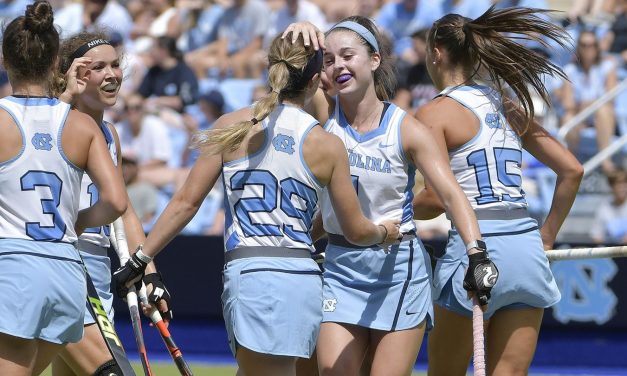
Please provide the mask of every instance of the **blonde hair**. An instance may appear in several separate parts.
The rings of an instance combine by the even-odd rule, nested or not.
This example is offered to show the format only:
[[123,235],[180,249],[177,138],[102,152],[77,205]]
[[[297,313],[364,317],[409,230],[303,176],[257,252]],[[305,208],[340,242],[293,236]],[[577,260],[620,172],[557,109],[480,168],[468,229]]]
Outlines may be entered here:
[[304,93],[310,80],[303,81],[303,72],[310,59],[316,52],[311,46],[304,46],[302,35],[292,44],[291,33],[284,38],[279,35],[273,41],[270,47],[268,58],[269,62],[268,83],[271,89],[270,93],[255,103],[253,107],[253,119],[245,121],[241,121],[220,129],[212,129],[200,132],[194,137],[193,147],[200,149],[204,153],[217,154],[227,151],[233,151],[239,148],[243,141],[254,125],[263,120],[274,110],[281,100],[298,97]]

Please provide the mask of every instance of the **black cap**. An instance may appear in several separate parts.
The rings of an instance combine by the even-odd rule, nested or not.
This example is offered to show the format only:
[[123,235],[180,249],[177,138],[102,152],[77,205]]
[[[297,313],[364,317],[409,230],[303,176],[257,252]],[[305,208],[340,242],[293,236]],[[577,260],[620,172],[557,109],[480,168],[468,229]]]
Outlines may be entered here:
[[220,91],[216,90],[212,90],[207,93],[203,94],[199,97],[199,100],[204,101],[215,106],[218,110],[222,112],[225,104],[225,101],[223,96]]

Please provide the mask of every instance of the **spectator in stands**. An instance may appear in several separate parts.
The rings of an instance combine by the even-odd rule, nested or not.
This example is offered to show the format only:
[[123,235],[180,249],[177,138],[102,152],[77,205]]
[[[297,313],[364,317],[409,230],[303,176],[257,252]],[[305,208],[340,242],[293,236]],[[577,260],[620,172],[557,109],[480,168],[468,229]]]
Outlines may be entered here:
[[549,8],[546,0],[492,0],[492,3],[496,5],[496,9],[501,9],[513,7],[523,7],[530,8],[545,9]]
[[605,18],[611,14],[614,1],[610,0],[574,0],[573,4],[568,12],[568,18],[573,21],[584,16],[589,16],[594,18],[599,19]]
[[206,77],[210,68],[222,76],[232,75],[237,78],[257,78],[262,74],[263,60],[260,55],[263,39],[268,30],[270,22],[270,10],[262,0],[234,0],[233,5],[224,12],[218,25],[218,39],[213,43],[186,54],[185,59],[194,70],[198,77]]
[[143,109],[143,98],[136,95],[128,98],[125,104],[126,118],[123,122],[116,124],[116,129],[119,135],[121,147],[125,152],[127,157],[135,159],[139,169],[139,174],[144,170],[154,169],[160,167],[164,167],[167,163],[171,156],[171,147],[167,125],[158,117],[150,114],[146,114]]
[[616,55],[620,55],[620,63],[623,64],[627,61],[627,0],[617,0],[615,12],[616,17],[612,23],[610,30],[605,34],[604,39],[605,50]]
[[155,44],[151,50],[154,65],[148,71],[138,89],[138,93],[147,99],[145,104],[149,110],[166,107],[179,112],[183,111],[185,106],[196,103],[198,95],[198,81],[193,71],[184,61],[181,53],[177,48],[175,39],[167,36],[163,36],[155,39]]
[[[398,85],[393,102],[403,109],[413,114],[418,107],[434,98],[438,93],[434,86],[428,73],[425,60],[426,56],[426,41],[427,29],[419,29],[411,34],[412,42],[412,54],[406,54],[408,61],[397,64],[398,70]],[[408,59],[411,55],[411,60]]]
[[158,189],[151,184],[146,182],[138,182],[139,167],[136,157],[125,153],[122,156],[122,172],[129,199],[139,219],[144,227],[153,220],[158,206],[159,194]]
[[176,32],[178,37],[177,44],[181,51],[186,52],[195,50],[215,41],[217,38],[217,25],[225,9],[222,5],[213,0],[180,0],[176,2],[179,15],[178,29]]
[[443,0],[440,5],[441,7],[441,15],[453,13],[461,15],[469,18],[474,19],[478,17],[484,13],[491,5],[491,0]]
[[366,17],[372,19],[376,19],[377,16],[383,3],[383,0],[362,0],[358,2],[357,9],[355,13],[360,16]]
[[[600,47],[595,33],[591,31],[583,31],[579,36],[577,43],[575,61],[564,68],[569,80],[564,83],[562,95],[562,103],[565,113],[562,120],[562,124],[568,121],[581,111],[616,85],[617,81],[616,71],[613,62],[609,60],[602,60]],[[608,146],[615,131],[615,118],[612,103],[610,102],[604,105],[587,121],[579,125],[567,135],[567,140],[570,150],[577,153],[580,145],[580,132],[586,125],[593,125],[596,129],[596,143],[599,150]],[[609,172],[615,169],[611,160],[606,160],[602,166],[605,173]]]
[[8,79],[8,75],[6,71],[5,70],[0,68],[0,98],[2,98],[11,94],[12,92],[11,86]]
[[442,15],[437,3],[429,0],[399,0],[386,3],[381,9],[376,19],[377,25],[384,30],[394,45],[393,54],[403,59],[406,53],[411,53],[411,41],[410,34],[412,30],[416,30],[420,28],[427,28]]
[[98,29],[111,30],[119,32],[127,40],[133,27],[133,21],[129,13],[126,8],[115,0],[83,0],[85,1],[71,3],[58,10],[55,14],[55,23],[60,29],[61,37],[66,38],[75,34],[81,31],[92,31]]
[[627,241],[627,171],[620,170],[608,175],[608,182],[612,191],[612,197],[611,201],[605,202],[597,209],[590,233],[590,237],[597,243],[608,243],[625,244]]
[[191,143],[193,136],[198,130],[203,131],[211,128],[216,120],[225,113],[225,101],[223,95],[217,90],[213,90],[200,96],[198,103],[201,114],[201,118],[195,121],[190,119],[185,122],[187,133],[187,144],[182,153],[181,159],[183,162],[181,167],[191,167],[199,154],[198,150],[191,148]]
[[307,21],[313,24],[321,30],[325,31],[327,28],[327,21],[325,15],[317,5],[307,0],[286,0],[284,6],[272,13],[270,25],[267,35],[268,44],[273,40],[275,36],[287,28],[289,24],[303,21]]
[[[24,14],[27,5],[32,2],[29,0],[5,0],[0,3],[0,21],[4,25],[5,21],[7,23],[15,18]],[[2,32],[0,30],[0,35]]]
[[131,36],[133,39],[140,38],[157,38],[163,36],[168,36],[175,37],[179,22],[178,13],[174,4],[175,0],[131,0],[126,4],[133,17],[134,25]]

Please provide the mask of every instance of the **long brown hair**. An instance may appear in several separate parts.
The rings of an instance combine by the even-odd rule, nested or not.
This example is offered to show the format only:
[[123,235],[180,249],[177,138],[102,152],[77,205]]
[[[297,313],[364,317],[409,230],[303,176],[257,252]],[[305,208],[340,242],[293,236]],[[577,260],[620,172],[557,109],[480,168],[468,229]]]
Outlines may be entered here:
[[558,26],[544,19],[541,15],[551,12],[550,10],[526,8],[508,8],[497,11],[493,5],[482,15],[474,20],[455,14],[448,14],[434,23],[428,35],[429,48],[444,48],[448,53],[451,64],[464,66],[468,81],[472,80],[481,72],[486,72],[489,80],[495,85],[500,92],[504,92],[504,82],[514,93],[524,109],[526,128],[517,131],[521,134],[525,132],[534,117],[534,108],[529,87],[533,87],[546,103],[550,103],[549,94],[542,79],[542,75],[549,74],[567,79],[561,68],[550,61],[547,57],[535,52],[518,41],[535,41],[548,48],[547,39],[554,41],[564,48],[571,48],[572,44],[566,32]]
[[303,80],[303,72],[309,61],[316,52],[311,46],[304,46],[302,35],[295,42],[291,43],[291,33],[284,38],[279,35],[273,41],[270,47],[268,58],[269,62],[268,82],[271,92],[253,105],[253,119],[236,123],[224,128],[207,130],[196,135],[192,146],[208,153],[221,153],[225,151],[233,151],[238,149],[248,133],[256,123],[260,122],[270,114],[283,99],[295,98],[303,94],[310,80]]
[[49,85],[52,78],[52,69],[59,50],[59,35],[53,24],[53,12],[49,1],[35,1],[26,7],[25,15],[16,18],[7,25],[3,36],[2,49],[4,64],[13,79],[33,83],[42,82]]

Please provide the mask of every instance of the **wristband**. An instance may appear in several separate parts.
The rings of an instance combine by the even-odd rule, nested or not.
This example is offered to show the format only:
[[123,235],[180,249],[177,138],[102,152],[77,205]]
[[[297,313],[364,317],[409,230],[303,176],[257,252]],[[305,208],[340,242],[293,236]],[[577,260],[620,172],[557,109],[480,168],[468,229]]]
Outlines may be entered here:
[[148,264],[152,261],[153,257],[146,255],[142,252],[143,250],[143,245],[139,245],[135,254],[136,255],[138,259],[147,264]]
[[384,229],[384,236],[381,242],[379,242],[379,244],[384,243],[386,240],[388,235],[388,231],[386,227],[384,225],[380,224],[377,225],[380,226]]
[[487,249],[486,243],[484,241],[480,240],[476,240],[469,242],[466,246],[466,250],[467,252],[474,248],[479,249],[477,250],[484,251],[484,253]]

